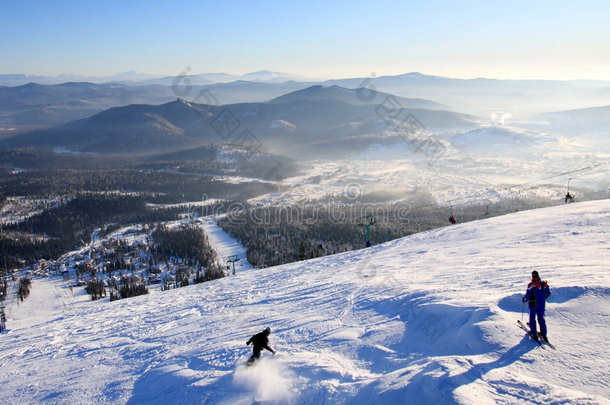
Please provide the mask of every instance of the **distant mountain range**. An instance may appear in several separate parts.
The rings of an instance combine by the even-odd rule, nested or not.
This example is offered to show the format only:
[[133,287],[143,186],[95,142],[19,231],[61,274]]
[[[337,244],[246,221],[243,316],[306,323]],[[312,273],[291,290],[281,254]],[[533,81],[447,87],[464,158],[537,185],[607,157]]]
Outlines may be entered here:
[[188,80],[193,84],[201,84],[224,83],[241,80],[248,81],[272,82],[279,83],[292,80],[297,81],[311,81],[312,79],[297,75],[267,70],[261,70],[240,75],[229,74],[225,73],[211,73],[195,74],[191,73],[191,68],[188,68],[181,72],[178,72],[173,76],[154,75],[132,71],[123,72],[112,76],[89,76],[70,74],[63,74],[56,76],[51,76],[20,74],[0,74],[0,86],[17,86],[34,82],[41,84],[59,84],[67,82],[115,83],[130,84],[150,84],[171,85],[176,79],[183,80]]
[[180,99],[160,105],[137,104],[111,108],[87,118],[56,127],[35,131],[3,140],[0,144],[4,149],[32,146],[44,149],[86,153],[136,155],[174,151],[206,144],[230,142],[299,157],[328,155],[335,156],[355,151],[374,143],[398,142],[398,136],[395,129],[407,117],[415,118],[417,124],[426,128],[454,128],[472,126],[475,117],[444,110],[440,104],[425,99],[409,99],[378,92],[361,94],[357,91],[335,86],[328,87],[317,85],[281,96],[267,102],[212,105],[193,103]]
[[542,114],[538,118],[546,119],[551,123],[558,122],[573,121],[601,125],[610,125],[610,105],[603,106],[551,112]]
[[[76,119],[89,117],[108,108],[133,104],[161,104],[180,98],[196,104],[230,104],[268,101],[285,94],[320,84],[329,87],[334,85],[351,89],[362,88],[363,98],[370,101],[366,95],[369,90],[376,90],[411,99],[426,99],[444,105],[445,109],[485,118],[510,116],[518,120],[528,119],[550,111],[568,110],[608,104],[610,82],[578,80],[570,81],[472,79],[458,79],[426,75],[414,72],[395,76],[364,77],[317,82],[287,74],[264,70],[240,76],[220,73],[193,74],[185,70],[176,76],[156,77],[128,72],[108,78],[113,80],[104,83],[74,82],[81,77],[67,75],[61,76],[62,80],[74,80],[67,83],[48,85],[44,78],[22,75],[0,75],[0,83],[23,83],[19,86],[0,87],[0,138],[27,131],[64,124]],[[370,100],[379,104],[384,100]]]
[[577,136],[581,137],[586,134],[596,134],[606,139],[610,133],[610,105],[603,106],[559,111],[542,114],[536,117],[537,121],[546,122],[553,130],[563,134]]
[[139,103],[147,103],[156,104],[166,102],[175,98],[167,86],[128,86],[120,84],[102,84],[69,82],[57,85],[46,85],[34,83],[13,87],[0,87],[0,127],[23,129],[27,129],[53,126],[81,118],[87,117],[111,107]]
[[492,114],[500,112],[509,113],[518,119],[530,118],[538,114],[556,110],[571,109],[607,104],[610,82],[594,80],[573,80],[569,81],[547,80],[506,80],[479,78],[473,79],[460,79],[426,75],[415,72],[393,76],[366,77],[324,81],[324,85],[337,85],[348,88],[369,87],[401,96],[430,99],[448,106],[452,110],[489,118]]
[[197,103],[216,104],[228,104],[242,102],[252,102],[267,101],[284,94],[307,87],[309,83],[290,82],[280,83],[271,83],[236,81],[237,82],[186,86],[183,81],[175,85],[141,85],[133,86],[116,83],[99,84],[84,82],[71,82],[54,85],[47,85],[32,83],[14,87],[0,87],[0,130],[14,128],[19,132],[34,129],[60,125],[76,119],[89,117],[111,107],[133,104],[159,104],[168,102],[180,97]]
[[[68,153],[136,156],[175,152],[210,144],[225,143],[242,144],[298,158],[349,157],[376,144],[390,146],[401,140],[397,127],[414,125],[424,130],[460,131],[472,127],[490,117],[509,117],[519,120],[526,115],[537,125],[568,135],[578,135],[586,132],[604,134],[609,129],[607,98],[610,83],[601,81],[553,81],[531,80],[456,79],[412,73],[402,75],[329,80],[321,84],[301,80],[291,75],[268,71],[260,71],[241,76],[223,74],[181,75],[174,77],[150,77],[128,72],[112,78],[125,81],[104,83],[72,82],[51,85],[35,83],[0,88],[0,150],[32,147],[68,156]],[[37,79],[29,76],[8,75],[12,81]],[[475,140],[492,132],[471,133]],[[603,107],[572,108],[592,105],[607,105]],[[8,76],[0,74],[0,83]]]
[[96,83],[119,82],[136,82],[154,79],[160,77],[157,75],[139,73],[132,71],[127,71],[115,75],[102,77],[70,74],[63,74],[55,76],[34,75],[26,74],[0,74],[0,86],[17,86],[32,83],[45,84],[49,85],[56,84],[60,84],[68,82],[89,82]]

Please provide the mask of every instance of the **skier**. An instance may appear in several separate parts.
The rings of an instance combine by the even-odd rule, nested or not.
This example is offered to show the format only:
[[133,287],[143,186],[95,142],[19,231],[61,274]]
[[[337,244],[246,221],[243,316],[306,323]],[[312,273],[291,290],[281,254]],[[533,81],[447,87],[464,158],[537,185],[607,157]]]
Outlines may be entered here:
[[568,191],[565,197],[565,202],[566,204],[570,202],[573,203],[574,201],[574,199]]
[[538,272],[534,270],[532,273],[532,280],[528,285],[526,293],[523,297],[523,302],[529,302],[529,327],[531,331],[532,338],[538,342],[538,337],[536,323],[536,316],[538,319],[538,323],[540,327],[540,335],[544,341],[548,343],[546,323],[544,318],[545,306],[545,302],[551,294],[550,289],[546,281],[542,281],[539,276]]
[[271,332],[270,328],[268,327],[260,333],[254,335],[247,341],[247,345],[253,344],[253,354],[248,360],[247,364],[250,365],[260,358],[261,353],[263,349],[267,349],[275,355],[276,351],[269,346],[269,336]]
[[456,224],[456,222],[457,222],[455,217],[452,214],[449,218],[449,220],[451,223],[452,224]]

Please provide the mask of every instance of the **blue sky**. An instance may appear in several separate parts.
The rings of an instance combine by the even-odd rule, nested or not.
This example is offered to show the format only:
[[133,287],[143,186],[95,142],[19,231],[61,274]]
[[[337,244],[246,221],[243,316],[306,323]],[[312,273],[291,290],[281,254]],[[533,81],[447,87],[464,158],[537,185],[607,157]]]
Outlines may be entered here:
[[238,74],[267,69],[316,77],[337,77],[397,74],[414,71],[456,77],[533,78],[566,79],[610,79],[610,1],[477,1],[314,1],[302,2],[280,1],[154,1],[13,1],[0,1],[0,73],[21,73],[51,75],[66,73],[103,76],[131,70],[155,74],[176,75],[190,65],[193,73],[222,72]]

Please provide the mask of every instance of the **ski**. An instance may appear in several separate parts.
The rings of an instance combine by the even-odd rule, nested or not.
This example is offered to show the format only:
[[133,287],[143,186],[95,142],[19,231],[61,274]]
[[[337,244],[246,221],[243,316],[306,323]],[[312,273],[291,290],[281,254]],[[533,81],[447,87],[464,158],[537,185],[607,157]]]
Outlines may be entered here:
[[526,332],[527,332],[528,336],[538,344],[539,346],[540,347],[544,349],[544,347],[540,341],[540,339],[534,339],[532,334],[529,328],[524,325],[520,320],[517,320],[517,322],[518,326]]
[[547,345],[554,350],[556,350],[556,347],[547,340],[543,339],[541,334],[539,332],[539,340]]

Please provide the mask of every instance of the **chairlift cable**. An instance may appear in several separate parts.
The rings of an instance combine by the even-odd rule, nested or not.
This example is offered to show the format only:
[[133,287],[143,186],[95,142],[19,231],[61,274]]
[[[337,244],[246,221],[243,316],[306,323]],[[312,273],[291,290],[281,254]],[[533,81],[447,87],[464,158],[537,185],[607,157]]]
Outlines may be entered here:
[[[610,164],[610,162],[602,162],[597,164],[579,168],[569,171],[557,173],[550,176],[545,177],[519,184],[496,189],[493,191],[499,191],[515,189],[519,189],[523,190],[530,185],[536,184],[542,181],[564,176],[569,174],[582,172],[595,169]],[[455,199],[448,200],[443,203],[435,203],[423,205],[415,207],[411,207],[412,210],[417,210],[431,208],[441,208],[445,207],[449,204],[452,211],[452,206],[454,203],[463,201],[467,202],[472,200],[472,195],[476,196],[481,194],[472,194],[468,197],[454,198]]]

